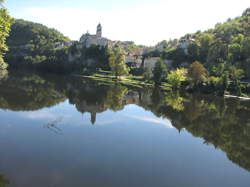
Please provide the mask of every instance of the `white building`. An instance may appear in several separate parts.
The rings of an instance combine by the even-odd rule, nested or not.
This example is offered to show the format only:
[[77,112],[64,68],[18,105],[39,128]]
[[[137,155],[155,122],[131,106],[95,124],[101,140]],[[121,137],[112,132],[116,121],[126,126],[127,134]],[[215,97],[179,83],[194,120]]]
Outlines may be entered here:
[[99,23],[97,27],[96,35],[92,35],[87,32],[87,33],[81,36],[80,41],[84,46],[88,48],[92,46],[90,45],[96,45],[105,47],[105,46],[109,45],[110,41],[106,38],[102,37],[102,27],[100,23]]
[[179,47],[184,50],[185,54],[188,55],[188,48],[191,42],[194,42],[194,40],[192,39],[185,38],[187,39],[181,39],[179,42]]

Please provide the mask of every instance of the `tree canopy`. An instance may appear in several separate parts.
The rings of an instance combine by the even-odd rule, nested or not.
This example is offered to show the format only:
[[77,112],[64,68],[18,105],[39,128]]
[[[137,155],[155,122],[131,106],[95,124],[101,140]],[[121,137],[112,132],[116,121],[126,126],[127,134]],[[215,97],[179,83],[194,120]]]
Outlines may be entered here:
[[65,37],[63,34],[56,30],[45,26],[44,25],[20,19],[17,19],[13,25],[11,27],[10,37],[8,38],[7,43],[9,46],[13,46],[32,45],[39,46],[39,47],[47,45],[52,45],[57,43],[58,42],[63,42],[70,41],[69,38]]
[[115,76],[118,77],[122,75],[125,75],[129,73],[129,69],[125,63],[125,55],[124,51],[120,48],[113,49],[115,50],[110,49],[109,54],[109,65]]
[[[13,20],[8,13],[8,11],[4,8],[0,8],[0,70],[6,69],[7,68],[7,64],[3,61],[5,60],[3,59],[5,54],[8,50],[8,46],[6,44],[6,40],[9,35],[10,29],[13,22]],[[1,3],[4,1],[2,0],[0,3]]]

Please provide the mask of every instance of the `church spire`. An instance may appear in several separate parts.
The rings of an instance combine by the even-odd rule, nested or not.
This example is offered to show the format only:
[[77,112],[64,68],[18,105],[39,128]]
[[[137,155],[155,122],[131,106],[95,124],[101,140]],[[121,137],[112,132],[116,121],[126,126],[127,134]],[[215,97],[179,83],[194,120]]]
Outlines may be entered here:
[[100,38],[102,37],[102,27],[100,23],[99,23],[97,27],[96,36]]

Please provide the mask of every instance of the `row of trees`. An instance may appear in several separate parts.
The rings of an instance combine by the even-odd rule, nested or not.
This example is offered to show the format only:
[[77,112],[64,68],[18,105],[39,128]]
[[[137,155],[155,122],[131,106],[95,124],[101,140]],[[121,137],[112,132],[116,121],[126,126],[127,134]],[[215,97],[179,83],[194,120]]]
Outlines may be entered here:
[[240,84],[240,80],[244,75],[244,71],[233,66],[226,67],[225,65],[219,66],[221,67],[215,71],[217,72],[216,76],[210,75],[208,71],[203,64],[197,61],[193,62],[188,68],[178,68],[173,70],[169,70],[162,60],[159,60],[156,64],[153,70],[153,75],[152,79],[153,79],[156,85],[160,85],[164,82],[169,83],[173,90],[177,90],[181,88],[184,88],[191,91],[198,91],[210,93],[215,93],[218,95],[223,95],[227,90],[235,94],[240,95],[243,93],[241,91],[243,86]]

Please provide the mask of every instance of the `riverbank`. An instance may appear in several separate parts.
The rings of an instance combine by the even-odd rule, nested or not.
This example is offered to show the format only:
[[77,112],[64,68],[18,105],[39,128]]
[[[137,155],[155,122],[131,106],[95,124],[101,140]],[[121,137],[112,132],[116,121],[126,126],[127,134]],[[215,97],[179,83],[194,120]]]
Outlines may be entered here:
[[[140,88],[153,88],[154,86],[154,85],[153,81],[147,81],[143,79],[143,76],[132,76],[134,75],[126,76],[122,76],[117,79],[114,75],[106,74],[107,75],[103,74],[95,73],[96,74],[88,75],[80,75],[80,77],[81,77],[98,81],[104,82],[110,84],[118,83],[126,86],[130,86]],[[164,83],[160,86],[159,86],[162,90],[166,91],[170,91],[172,90],[170,85],[166,83]],[[102,73],[110,73],[106,71],[107,72],[102,71]],[[77,76],[79,76],[78,74]]]
[[[131,86],[137,88],[152,88],[155,86],[153,81],[148,81],[144,80],[143,76],[132,76],[134,75],[126,76],[122,76],[117,79],[114,75],[111,75],[109,71],[103,71],[90,75],[75,75],[80,77],[103,82],[107,84],[113,84],[118,83],[127,86]],[[244,94],[241,96],[233,95],[228,92],[223,96],[226,98],[235,98],[243,100],[250,100],[250,96],[249,98],[246,94]],[[171,85],[165,82],[158,88],[160,88],[165,91],[172,91]]]

